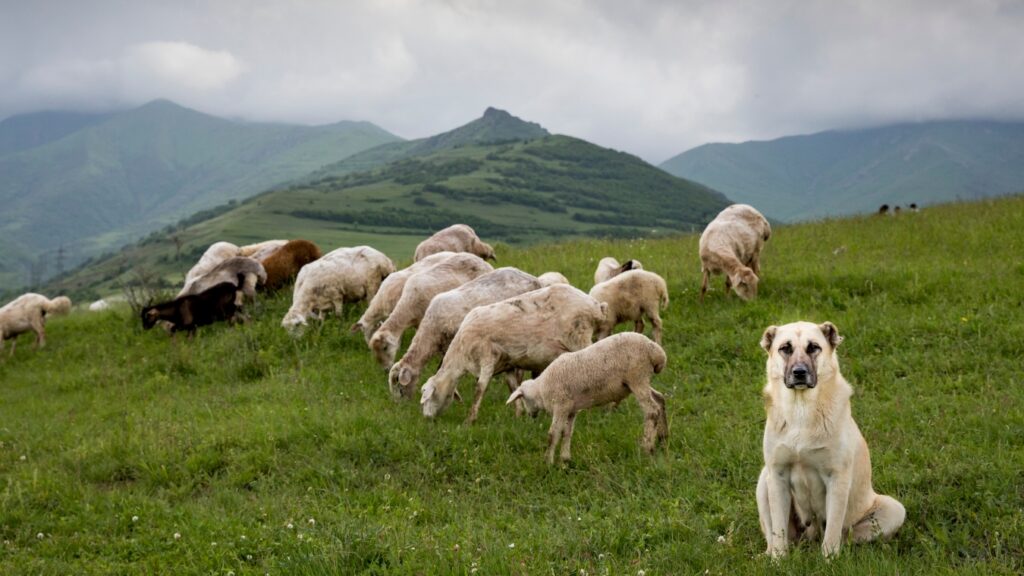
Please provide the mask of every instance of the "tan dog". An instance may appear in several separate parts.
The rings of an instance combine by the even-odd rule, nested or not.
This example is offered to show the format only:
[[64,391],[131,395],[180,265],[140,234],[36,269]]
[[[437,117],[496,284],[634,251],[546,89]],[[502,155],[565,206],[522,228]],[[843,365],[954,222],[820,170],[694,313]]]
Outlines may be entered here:
[[768,380],[764,392],[767,417],[763,445],[765,463],[757,487],[757,501],[761,527],[767,542],[767,552],[774,557],[786,555],[789,540],[812,539],[823,531],[822,553],[827,556],[838,553],[843,535],[850,534],[855,542],[869,541],[879,536],[890,536],[903,524],[905,508],[893,498],[875,493],[872,488],[870,456],[867,445],[851,414],[850,400],[853,390],[840,373],[835,349],[843,339],[830,321],[820,325],[807,322],[798,322],[779,327],[771,326],[764,333],[760,345],[768,352],[767,369]]

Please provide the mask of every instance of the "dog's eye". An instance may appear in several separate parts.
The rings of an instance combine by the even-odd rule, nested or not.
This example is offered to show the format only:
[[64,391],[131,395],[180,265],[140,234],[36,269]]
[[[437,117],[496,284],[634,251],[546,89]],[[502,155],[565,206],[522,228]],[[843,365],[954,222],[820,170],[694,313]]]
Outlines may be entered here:
[[792,344],[788,342],[783,345],[779,347],[779,351],[784,354],[788,355],[792,354],[793,350],[793,348]]
[[821,350],[820,346],[813,342],[810,342],[807,347],[806,350],[809,355],[813,355]]

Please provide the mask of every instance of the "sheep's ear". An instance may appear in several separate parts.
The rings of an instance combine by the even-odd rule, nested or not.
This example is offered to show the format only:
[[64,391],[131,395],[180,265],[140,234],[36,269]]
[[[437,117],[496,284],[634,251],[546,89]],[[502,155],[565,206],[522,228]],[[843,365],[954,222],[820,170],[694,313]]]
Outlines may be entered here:
[[398,376],[399,383],[404,386],[409,386],[412,382],[412,374],[410,369],[406,367],[402,367],[399,371]]
[[770,353],[770,350],[777,331],[777,326],[772,325],[767,328],[764,332],[760,341],[760,345],[765,351]]
[[361,322],[355,322],[350,328],[350,333],[357,333],[361,331],[363,327]]
[[434,387],[432,383],[428,383],[423,386],[421,391],[421,395],[420,404],[425,404],[432,396],[434,391]]
[[840,335],[835,325],[827,321],[819,325],[819,328],[834,350],[844,339],[844,337]]
[[518,388],[514,391],[513,391],[506,402],[506,405],[514,403],[515,401],[523,396],[523,392],[522,388]]

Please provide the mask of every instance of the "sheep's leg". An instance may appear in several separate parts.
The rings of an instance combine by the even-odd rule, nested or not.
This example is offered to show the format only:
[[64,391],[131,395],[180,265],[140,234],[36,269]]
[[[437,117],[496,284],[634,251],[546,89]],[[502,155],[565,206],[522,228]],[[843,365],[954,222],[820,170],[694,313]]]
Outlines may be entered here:
[[660,315],[656,307],[654,308],[645,310],[645,313],[650,320],[653,326],[652,333],[653,340],[658,344],[661,345],[662,326],[662,322],[660,318]]
[[634,321],[634,331],[637,333],[644,333],[645,325],[644,321],[642,317],[641,317]]
[[38,322],[33,324],[33,328],[36,334],[36,349],[44,347],[46,342],[45,333],[45,327],[41,320]]
[[573,433],[576,414],[575,412],[569,414],[562,432],[562,438],[560,458],[565,463],[571,459],[571,441]]
[[477,381],[475,397],[468,416],[467,415],[466,424],[472,424],[476,421],[482,400],[488,384],[493,374],[494,366],[492,362],[481,366],[480,374]]
[[[522,380],[524,373],[524,371],[520,369],[516,369],[506,373],[506,382],[510,393],[514,392],[519,386]],[[518,398],[514,403],[515,415],[518,417],[522,415],[523,411],[522,401]]]
[[749,269],[750,267],[756,276],[760,277],[759,258],[755,256],[748,265]]
[[702,304],[703,302],[706,291],[707,293],[710,274],[709,270],[705,268],[702,268],[702,280],[700,294],[700,300]]
[[554,413],[552,423],[548,433],[549,441],[546,453],[546,459],[549,464],[554,464],[554,458],[555,450],[559,441],[562,437],[563,431],[566,425],[566,417],[560,413]]

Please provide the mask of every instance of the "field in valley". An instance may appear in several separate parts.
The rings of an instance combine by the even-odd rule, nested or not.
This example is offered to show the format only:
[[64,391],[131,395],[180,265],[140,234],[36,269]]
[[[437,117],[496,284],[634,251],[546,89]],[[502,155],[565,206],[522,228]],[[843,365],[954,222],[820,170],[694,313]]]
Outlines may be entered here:
[[[469,402],[457,403],[435,421],[424,420],[414,402],[394,403],[361,337],[347,331],[365,306],[359,304],[295,341],[279,327],[291,294],[262,299],[249,325],[207,327],[193,342],[143,330],[126,309],[50,319],[47,348],[34,352],[29,335],[20,338],[16,355],[0,360],[0,574],[196,573],[201,574],[778,574],[1020,574],[1024,559],[1024,196],[993,201],[948,205],[896,217],[866,217],[779,227],[765,250],[759,298],[748,304],[723,294],[721,276],[701,306],[696,236],[634,241],[580,241],[522,249],[498,245],[498,262],[536,273],[557,269],[587,290],[598,258],[637,258],[669,282],[671,304],[663,316],[669,365],[652,383],[667,396],[670,442],[652,458],[638,449],[643,417],[633,399],[614,410],[594,409],[578,416],[570,465],[549,467],[542,460],[549,418],[518,418],[506,407],[504,382],[492,382],[476,426],[462,425]],[[907,522],[892,541],[843,548],[841,556],[826,564],[815,545],[802,545],[777,566],[764,557],[753,490],[762,464],[764,353],[757,344],[765,327],[799,319],[834,322],[846,339],[839,349],[843,373],[856,389],[852,411],[871,448],[875,488],[904,502]],[[460,386],[465,398],[472,388],[468,378]]]

